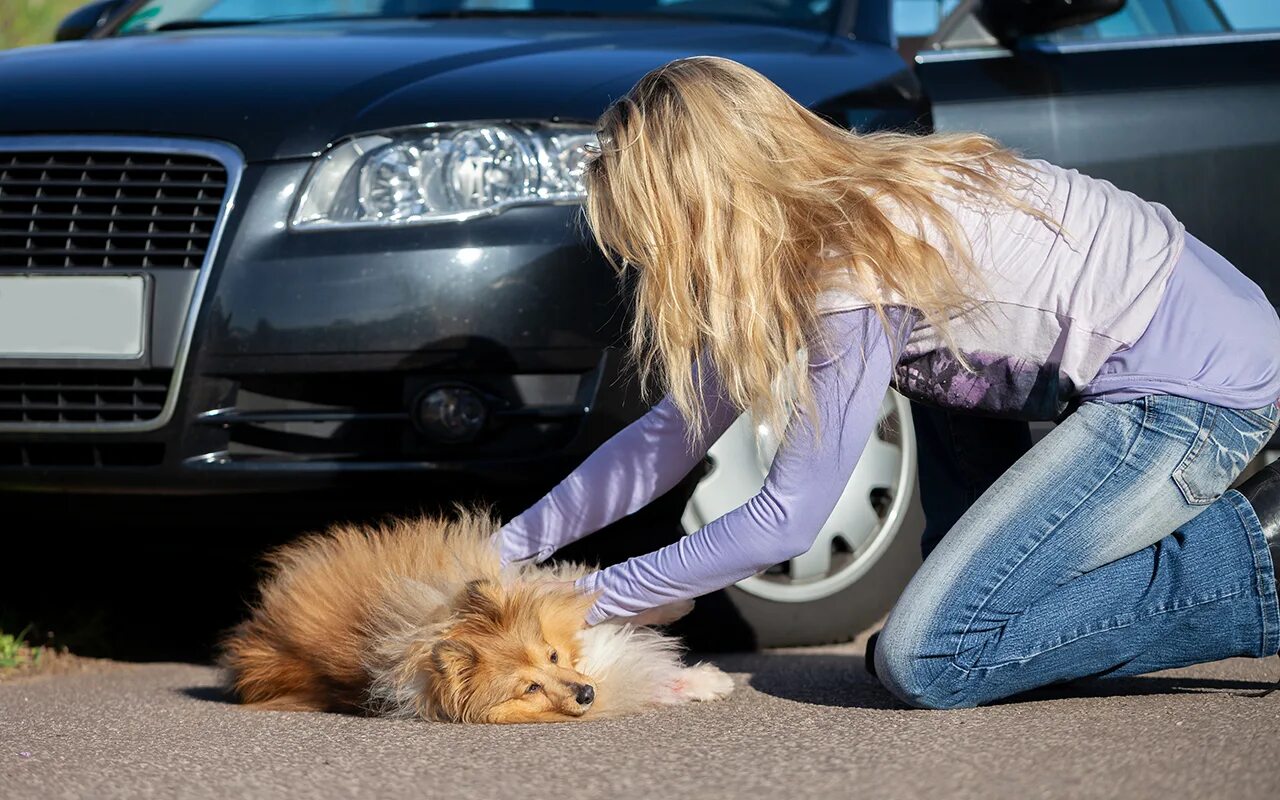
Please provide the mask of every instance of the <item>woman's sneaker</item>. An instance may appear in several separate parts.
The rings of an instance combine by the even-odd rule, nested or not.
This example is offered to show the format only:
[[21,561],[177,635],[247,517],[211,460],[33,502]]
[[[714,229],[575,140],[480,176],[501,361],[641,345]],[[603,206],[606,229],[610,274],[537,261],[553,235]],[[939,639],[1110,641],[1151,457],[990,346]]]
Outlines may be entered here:
[[[1236,488],[1250,503],[1261,523],[1265,538],[1269,545],[1269,549],[1278,584],[1280,584],[1280,459],[1264,468]],[[1280,687],[1279,682],[1276,686],[1248,695],[1255,697],[1265,697]]]

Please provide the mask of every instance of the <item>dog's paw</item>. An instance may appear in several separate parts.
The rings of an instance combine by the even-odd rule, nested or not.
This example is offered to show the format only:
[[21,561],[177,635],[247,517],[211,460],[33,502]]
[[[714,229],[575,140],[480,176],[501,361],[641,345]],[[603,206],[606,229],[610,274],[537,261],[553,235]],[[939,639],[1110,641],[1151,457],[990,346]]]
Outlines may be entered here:
[[734,690],[734,684],[731,676],[725,673],[713,664],[701,663],[682,669],[671,687],[672,692],[683,702],[706,701],[722,699],[728,696]]

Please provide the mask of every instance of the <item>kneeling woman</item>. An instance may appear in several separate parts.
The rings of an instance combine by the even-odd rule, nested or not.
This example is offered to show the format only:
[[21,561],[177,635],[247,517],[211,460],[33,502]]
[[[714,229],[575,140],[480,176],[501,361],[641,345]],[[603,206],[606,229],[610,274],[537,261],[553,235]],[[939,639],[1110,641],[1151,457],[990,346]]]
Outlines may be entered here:
[[1280,651],[1280,620],[1269,543],[1280,527],[1280,467],[1271,467],[1236,491],[1227,489],[1272,435],[1280,418],[1280,320],[1259,288],[1184,229],[1167,208],[1068,169],[1018,157],[982,135],[857,135],[823,122],[758,73],[726,59],[694,56],[657,68],[605,112],[598,123],[601,151],[587,166],[587,218],[599,245],[623,271],[634,271],[636,310],[632,347],[643,377],[666,393],[648,414],[610,439],[547,496],[505,526],[498,535],[505,560],[545,559],[560,547],[640,508],[683,478],[738,415],[746,412],[786,433],[763,489],[748,502],[669,547],[593,573],[579,583],[599,596],[586,622],[633,616],[728,585],[807,551],[852,475],[889,386],[920,402],[979,414],[1061,422],[992,485],[933,550],[896,604],[869,665],[888,689],[908,704],[938,708],[971,706],[1077,676],[1129,675],[1234,656],[1265,656]]

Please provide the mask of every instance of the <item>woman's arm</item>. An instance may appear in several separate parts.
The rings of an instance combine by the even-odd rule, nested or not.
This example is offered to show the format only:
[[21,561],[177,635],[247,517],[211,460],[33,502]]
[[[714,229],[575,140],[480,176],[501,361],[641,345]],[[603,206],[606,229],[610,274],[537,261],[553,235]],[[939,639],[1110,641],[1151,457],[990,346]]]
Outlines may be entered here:
[[690,447],[685,421],[668,396],[639,419],[610,438],[548,494],[497,532],[503,564],[534,557],[538,563],[548,558],[554,551],[639,509],[680,482],[704,456],[711,443],[718,439],[738,416],[709,369],[699,369],[698,376],[708,421],[699,440]]
[[[695,597],[729,585],[808,551],[844,491],[878,418],[878,412],[889,383],[893,364],[888,340],[876,314],[868,308],[825,316],[833,341],[848,345],[834,360],[810,367],[819,421],[818,436],[804,415],[797,415],[760,492],[743,505],[672,545],[585,576],[576,583],[583,592],[603,591],[586,618],[589,625],[614,617],[628,617],[658,606]],[[895,329],[899,311],[886,308]]]

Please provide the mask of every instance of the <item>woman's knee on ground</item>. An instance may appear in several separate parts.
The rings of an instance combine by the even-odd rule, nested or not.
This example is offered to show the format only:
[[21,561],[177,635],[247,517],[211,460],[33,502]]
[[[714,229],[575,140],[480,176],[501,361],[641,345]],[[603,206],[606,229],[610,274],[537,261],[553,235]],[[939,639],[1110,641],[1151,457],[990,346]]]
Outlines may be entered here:
[[901,701],[916,708],[941,710],[976,706],[978,702],[973,695],[974,682],[981,679],[958,668],[951,657],[927,654],[943,652],[943,647],[921,641],[903,626],[891,622],[881,632],[874,651],[876,675],[883,685]]

